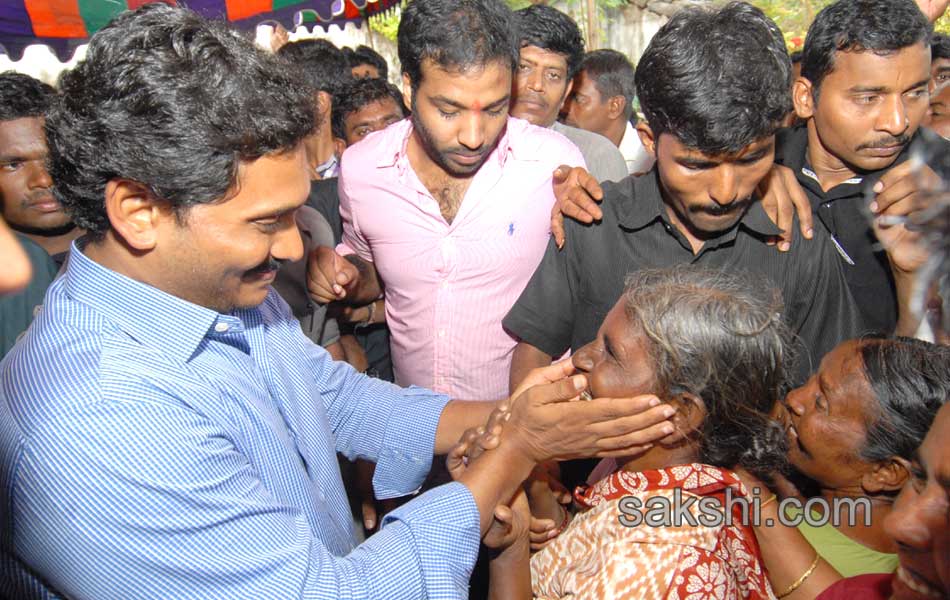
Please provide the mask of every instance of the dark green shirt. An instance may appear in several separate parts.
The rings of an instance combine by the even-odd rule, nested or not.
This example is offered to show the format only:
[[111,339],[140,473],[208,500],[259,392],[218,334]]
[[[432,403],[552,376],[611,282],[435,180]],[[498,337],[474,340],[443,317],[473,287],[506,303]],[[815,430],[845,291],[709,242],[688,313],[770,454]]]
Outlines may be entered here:
[[30,325],[38,307],[42,305],[46,290],[57,275],[58,268],[45,250],[24,236],[15,234],[27,254],[32,266],[32,279],[24,290],[16,294],[0,297],[0,357],[4,356],[13,346],[18,338]]

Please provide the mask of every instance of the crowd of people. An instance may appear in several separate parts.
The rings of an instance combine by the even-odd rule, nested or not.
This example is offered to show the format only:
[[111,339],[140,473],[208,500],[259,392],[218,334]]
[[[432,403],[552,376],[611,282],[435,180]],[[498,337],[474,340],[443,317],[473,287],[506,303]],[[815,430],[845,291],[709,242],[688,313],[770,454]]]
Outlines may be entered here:
[[723,599],[950,598],[950,301],[950,39],[932,30],[947,1],[838,0],[815,15],[800,53],[789,56],[782,31],[760,9],[741,1],[684,7],[659,29],[636,64],[615,49],[585,50],[580,28],[567,14],[540,2],[513,12],[502,0],[413,0],[403,9],[398,34],[400,87],[372,48],[342,49],[323,39],[285,41],[265,50],[228,25],[158,1],[121,14],[91,38],[86,57],[51,86],[15,72],[0,73],[0,595],[13,599],[191,598],[438,599]]

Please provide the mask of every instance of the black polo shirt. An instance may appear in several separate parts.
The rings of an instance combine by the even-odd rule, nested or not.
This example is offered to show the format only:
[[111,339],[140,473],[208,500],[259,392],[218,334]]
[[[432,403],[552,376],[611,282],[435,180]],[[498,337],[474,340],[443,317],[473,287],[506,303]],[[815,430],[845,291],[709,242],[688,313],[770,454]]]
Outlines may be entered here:
[[[898,311],[895,286],[886,253],[873,232],[868,204],[874,198],[870,190],[885,172],[908,159],[916,146],[928,132],[921,130],[888,169],[861,174],[827,191],[823,191],[817,176],[812,169],[807,158],[808,134],[806,125],[779,131],[776,141],[776,162],[791,169],[811,202],[816,230],[822,230],[831,237],[847,282],[864,322],[871,330],[887,333],[894,331],[898,318]],[[943,151],[929,154],[939,158],[950,153],[950,144],[941,139],[937,142]],[[929,137],[937,138],[936,134],[929,134],[927,143],[933,143]]]
[[552,240],[536,272],[502,324],[510,333],[552,356],[560,356],[569,348],[576,350],[593,339],[606,315],[622,294],[626,274],[641,269],[691,264],[733,272],[744,271],[780,290],[785,303],[784,318],[805,346],[798,349],[811,360],[802,360],[794,371],[799,380],[806,376],[821,357],[838,343],[862,333],[860,319],[828,237],[820,234],[806,245],[796,238],[788,252],[782,253],[765,243],[779,232],[758,202],[753,204],[737,225],[706,243],[695,256],[688,241],[670,221],[658,185],[656,168],[642,176],[604,184],[603,221],[588,226],[571,220],[565,220],[566,245],[559,251]]

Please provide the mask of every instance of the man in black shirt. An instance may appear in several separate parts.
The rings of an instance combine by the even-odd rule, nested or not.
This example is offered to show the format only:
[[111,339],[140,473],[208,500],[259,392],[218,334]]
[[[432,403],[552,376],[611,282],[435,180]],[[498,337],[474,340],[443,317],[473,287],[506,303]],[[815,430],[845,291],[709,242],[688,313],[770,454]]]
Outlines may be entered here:
[[779,29],[757,9],[737,2],[720,9],[689,9],[678,14],[654,36],[637,69],[636,82],[646,119],[637,126],[645,147],[658,160],[654,169],[642,176],[604,185],[603,220],[597,224],[565,223],[567,241],[562,251],[552,241],[540,265],[518,302],[504,319],[504,326],[521,340],[514,353],[511,382],[518,383],[530,367],[541,365],[594,339],[599,324],[620,295],[627,272],[686,263],[749,272],[783,293],[785,308],[784,318],[805,346],[796,372],[803,377],[837,342],[858,335],[863,329],[829,239],[821,234],[806,246],[799,239],[786,254],[767,248],[767,242],[779,232],[752,193],[772,166],[775,130],[788,111],[791,67]]
[[[930,71],[930,24],[912,0],[840,0],[819,13],[808,32],[803,53],[802,75],[793,86],[793,100],[797,114],[806,124],[779,133],[776,144],[776,163],[788,167],[807,197],[815,228],[831,236],[851,292],[869,329],[892,333],[898,326],[899,302],[894,279],[912,277],[886,256],[885,247],[907,233],[902,223],[874,231],[872,220],[885,215],[893,224],[920,208],[926,200],[919,187],[935,175],[926,167],[914,174],[908,160],[922,131],[918,129],[927,112]],[[943,156],[950,150],[950,143],[940,142]]]

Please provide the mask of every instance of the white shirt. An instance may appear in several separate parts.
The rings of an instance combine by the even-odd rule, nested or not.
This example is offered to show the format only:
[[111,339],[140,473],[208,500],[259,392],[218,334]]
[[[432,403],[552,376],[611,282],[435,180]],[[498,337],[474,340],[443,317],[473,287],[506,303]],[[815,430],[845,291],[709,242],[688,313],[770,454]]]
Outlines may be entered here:
[[652,168],[654,161],[653,157],[647,152],[640,139],[633,125],[628,120],[624,135],[619,145],[619,149],[625,160],[629,174],[639,174],[644,173]]

